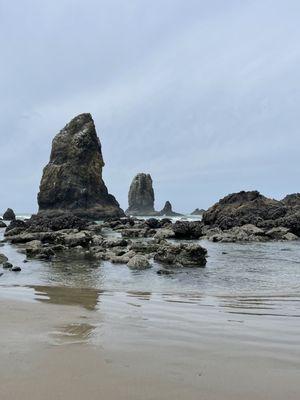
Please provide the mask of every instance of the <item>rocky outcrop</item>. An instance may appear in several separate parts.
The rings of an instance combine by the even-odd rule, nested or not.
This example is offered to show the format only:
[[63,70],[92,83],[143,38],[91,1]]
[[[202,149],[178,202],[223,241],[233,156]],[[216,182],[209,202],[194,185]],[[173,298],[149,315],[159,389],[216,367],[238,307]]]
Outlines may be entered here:
[[108,191],[102,178],[102,169],[104,166],[100,142],[96,132],[94,122],[90,114],[86,113],[77,116],[58,133],[53,140],[50,160],[44,169],[38,196],[39,213],[47,213],[71,211],[73,214],[90,218],[97,219],[103,218],[109,216],[122,216],[124,214],[115,198]]
[[166,201],[166,202],[163,209],[157,215],[170,217],[175,216],[181,216],[182,214],[177,213],[173,211],[171,203],[168,201]]
[[241,192],[228,195],[207,210],[203,215],[203,221],[205,225],[215,226],[224,229],[230,229],[236,226],[241,226],[247,224],[251,224],[259,226],[265,221],[269,220],[273,221],[285,216],[287,212],[287,207],[282,202],[267,198],[259,193],[258,191],[241,191]]
[[134,178],[130,186],[128,197],[128,202],[129,206],[126,212],[127,215],[155,215],[154,204],[154,192],[152,182],[151,174],[139,173]]
[[8,208],[3,215],[3,219],[9,221],[15,220],[16,217],[14,211],[10,208]]
[[[250,224],[262,229],[268,238],[267,231],[273,228],[288,228],[288,235],[283,235],[284,240],[291,240],[295,238],[289,234],[300,236],[300,194],[295,194],[287,195],[284,199],[280,201],[268,198],[255,191],[242,192],[231,194],[225,197],[206,211],[203,215],[202,221],[206,227],[215,228],[227,231],[233,228]],[[270,238],[275,238],[273,234]]]
[[[160,220],[152,219],[149,226],[145,220],[126,218],[119,219],[119,224],[115,224],[116,220],[107,222],[100,225],[77,217],[72,214],[51,218],[41,215],[35,216],[21,224],[17,221],[12,221],[12,228],[7,227],[4,240],[20,247],[20,251],[26,254],[27,260],[32,258],[47,261],[53,261],[57,260],[85,258],[96,262],[102,260],[109,261],[115,264],[127,264],[128,268],[140,270],[150,268],[153,260],[161,264],[166,264],[171,267],[192,267],[205,266],[206,260],[206,251],[199,244],[191,243],[173,244],[166,240],[175,237],[175,233],[171,228],[173,224],[168,219]],[[123,233],[130,229],[137,231],[133,238],[139,237],[139,240],[122,237],[112,237],[108,230],[109,224],[112,224],[114,230],[121,232],[124,237]],[[185,227],[185,233],[193,237],[198,235],[197,229],[201,227],[192,223],[189,227]],[[7,261],[5,257],[0,254],[0,264]]]

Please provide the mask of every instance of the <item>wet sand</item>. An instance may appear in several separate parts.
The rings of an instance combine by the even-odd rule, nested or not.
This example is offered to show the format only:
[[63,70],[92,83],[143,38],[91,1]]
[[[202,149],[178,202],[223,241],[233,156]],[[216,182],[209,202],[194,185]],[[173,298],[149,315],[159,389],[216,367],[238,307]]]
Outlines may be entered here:
[[166,399],[211,400],[280,400],[285,399],[296,400],[300,397],[299,318],[223,313],[204,299],[201,306],[193,299],[157,297],[147,293],[136,293],[102,294],[90,291],[68,291],[64,296],[64,288],[35,288],[35,298],[22,296],[22,300],[14,300],[11,292],[1,288],[0,303],[0,376],[1,400],[50,400],[54,399],[75,400],[89,399],[162,400]]

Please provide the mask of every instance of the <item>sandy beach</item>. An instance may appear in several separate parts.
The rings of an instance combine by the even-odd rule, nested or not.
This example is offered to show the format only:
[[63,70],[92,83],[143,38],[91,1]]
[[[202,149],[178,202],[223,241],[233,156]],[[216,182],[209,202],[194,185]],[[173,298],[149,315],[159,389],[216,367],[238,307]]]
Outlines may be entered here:
[[297,326],[285,317],[269,318],[268,322],[257,316],[236,316],[220,315],[219,311],[204,304],[193,317],[196,305],[186,302],[161,302],[154,298],[150,302],[144,294],[108,295],[99,300],[100,305],[94,309],[81,305],[52,304],[44,298],[41,302],[29,298],[18,301],[1,297],[0,306],[1,344],[0,371],[1,400],[48,399],[80,400],[84,398],[92,400],[101,398],[112,399],[185,399],[230,400],[241,399],[248,400],[285,399],[296,400],[299,396],[299,343],[296,338]]

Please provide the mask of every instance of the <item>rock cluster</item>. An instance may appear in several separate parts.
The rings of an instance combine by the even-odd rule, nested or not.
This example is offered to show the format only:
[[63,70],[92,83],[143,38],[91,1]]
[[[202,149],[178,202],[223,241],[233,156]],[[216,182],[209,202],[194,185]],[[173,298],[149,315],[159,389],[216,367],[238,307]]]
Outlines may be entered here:
[[[157,263],[171,267],[203,267],[206,263],[206,251],[199,244],[191,243],[184,243],[176,244],[168,242],[168,238],[175,238],[176,233],[173,229],[173,223],[167,219],[158,220],[154,218],[145,221],[131,218],[111,218],[101,224],[97,224],[70,214],[51,217],[44,215],[33,216],[30,220],[21,222],[17,220],[12,222],[5,232],[5,240],[20,247],[25,253],[28,258],[35,258],[43,260],[52,260],[63,255],[68,255],[72,257],[85,257],[96,260],[106,260],[116,264],[127,264],[130,269],[146,269]],[[181,237],[189,238],[195,227],[186,230],[186,236],[182,235]],[[106,233],[116,231],[121,237],[112,238]]]
[[110,216],[123,216],[124,214],[115,198],[108,191],[102,178],[102,170],[104,166],[100,142],[96,132],[94,122],[90,114],[87,113],[79,115],[73,119],[53,138],[50,160],[44,169],[40,185],[40,190],[38,195],[39,213],[58,213],[70,211],[74,214],[94,219],[98,219]]

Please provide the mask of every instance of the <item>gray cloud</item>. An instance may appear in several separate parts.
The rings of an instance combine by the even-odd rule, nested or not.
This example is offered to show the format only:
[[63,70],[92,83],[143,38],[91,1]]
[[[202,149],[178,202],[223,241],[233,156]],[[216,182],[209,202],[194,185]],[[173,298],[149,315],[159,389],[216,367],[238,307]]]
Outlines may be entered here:
[[126,209],[128,187],[134,174],[141,171],[150,172],[154,181],[158,209],[168,199],[174,203],[174,208],[180,211],[189,211],[196,207],[207,207],[228,192],[256,188],[273,197],[281,197],[284,193],[300,191],[296,184],[299,172],[298,151],[300,140],[299,132],[300,76],[299,20],[300,4],[297,0],[217,1],[176,0],[86,1],[66,0],[43,2],[31,0],[13,1],[0,0],[0,81],[1,209],[11,206],[21,212],[36,211],[36,196],[43,166],[48,162],[52,137],[77,113],[90,111],[93,115],[102,144],[105,161],[104,178],[109,189]]

